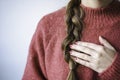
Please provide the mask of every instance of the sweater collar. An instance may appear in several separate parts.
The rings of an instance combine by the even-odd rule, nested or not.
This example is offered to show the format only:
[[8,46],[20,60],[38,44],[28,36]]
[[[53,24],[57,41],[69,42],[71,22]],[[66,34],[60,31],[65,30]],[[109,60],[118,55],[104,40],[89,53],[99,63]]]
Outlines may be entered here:
[[109,12],[118,10],[118,7],[120,9],[118,6],[119,5],[119,1],[117,0],[112,0],[114,1],[107,6],[108,7],[100,8],[93,8],[87,7],[81,4],[81,6],[83,9],[85,13],[85,14],[90,15],[98,15],[105,14]]
[[120,19],[120,14],[119,16],[120,12],[120,2],[118,0],[114,0],[113,2],[106,7],[104,8],[97,8],[97,9],[86,7],[82,5],[81,6],[83,9],[85,13],[84,20],[86,22],[91,23],[91,20],[95,22],[102,22],[104,19],[105,22],[112,21],[116,20],[116,18]]

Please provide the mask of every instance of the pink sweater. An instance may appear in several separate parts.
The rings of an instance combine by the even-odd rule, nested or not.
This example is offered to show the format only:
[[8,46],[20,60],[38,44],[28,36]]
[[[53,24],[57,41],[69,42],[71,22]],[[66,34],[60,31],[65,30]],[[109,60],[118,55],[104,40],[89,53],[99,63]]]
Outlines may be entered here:
[[[68,74],[69,71],[68,64],[65,62],[62,49],[61,50],[61,45],[66,35],[65,15],[65,8],[63,8],[42,18],[38,24],[36,31],[32,39],[29,51],[26,67],[22,80],[66,80],[66,78]],[[84,18],[85,26],[86,26],[84,30],[83,31],[82,41],[92,42],[93,43],[100,44],[98,38],[99,35],[103,36],[103,37],[111,43],[117,51],[114,61],[110,67],[105,71],[101,73],[100,74],[94,71],[87,67],[83,66],[80,65],[77,69],[77,75],[79,78],[79,80],[98,80],[96,79],[103,80],[120,80],[120,2],[116,1],[112,3],[112,4],[105,8],[93,9],[83,6],[82,6],[85,12],[85,20]]]

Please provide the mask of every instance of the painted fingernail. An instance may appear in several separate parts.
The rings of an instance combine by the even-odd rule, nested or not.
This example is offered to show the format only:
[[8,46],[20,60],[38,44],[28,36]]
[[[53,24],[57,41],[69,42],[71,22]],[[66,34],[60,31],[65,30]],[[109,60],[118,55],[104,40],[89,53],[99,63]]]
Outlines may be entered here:
[[73,46],[74,45],[70,45],[71,49]]
[[70,54],[71,56],[73,52],[73,51],[71,49]]
[[75,42],[76,45],[78,42]]
[[75,61],[76,60],[79,58],[75,57]]

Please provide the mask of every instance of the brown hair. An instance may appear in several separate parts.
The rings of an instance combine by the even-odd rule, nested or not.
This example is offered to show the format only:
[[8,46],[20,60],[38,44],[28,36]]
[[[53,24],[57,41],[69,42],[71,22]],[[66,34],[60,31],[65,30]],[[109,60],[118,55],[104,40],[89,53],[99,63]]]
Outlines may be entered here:
[[80,41],[81,40],[83,25],[83,19],[84,13],[80,5],[81,4],[81,0],[70,0],[70,1],[67,6],[66,13],[66,19],[67,31],[67,35],[63,42],[62,47],[62,48],[64,52],[64,57],[66,61],[69,65],[70,71],[68,75],[67,80],[77,80],[77,76],[75,74],[75,70],[77,66],[77,63],[72,60],[70,56],[69,51],[71,50],[69,46],[71,44],[77,41]]

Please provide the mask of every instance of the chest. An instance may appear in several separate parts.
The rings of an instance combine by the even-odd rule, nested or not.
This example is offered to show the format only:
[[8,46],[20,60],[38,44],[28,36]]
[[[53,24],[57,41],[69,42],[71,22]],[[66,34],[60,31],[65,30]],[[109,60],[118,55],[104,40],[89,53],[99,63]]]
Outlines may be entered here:
[[85,41],[94,43],[99,44],[99,38],[98,40],[99,36],[100,36],[104,37],[107,41],[111,43],[116,49],[120,51],[120,21],[116,21],[116,22],[111,23],[113,22],[109,23],[109,21],[107,25],[107,23],[105,24],[106,23],[101,24],[103,23],[98,24],[94,24],[94,25],[87,23],[86,22],[86,26],[83,30],[82,34],[83,36],[82,37],[82,41]]
[[[46,69],[49,79],[52,79],[65,80],[69,71],[68,64],[65,62],[63,52],[61,48],[62,41],[63,41],[66,35],[65,30],[66,29],[62,28],[56,31],[56,33],[57,35],[52,36],[49,41],[49,45],[48,43],[46,50],[45,51],[45,57],[46,55],[45,59]],[[111,43],[119,52],[120,50],[120,21],[117,21],[119,22],[115,22],[110,24],[100,24],[96,26],[97,25],[93,25],[86,23],[86,27],[83,30],[82,35],[83,33],[82,40],[83,41],[91,42],[93,43],[100,44],[98,38],[100,36],[104,37],[107,41]],[[88,74],[90,74],[93,72],[90,70],[88,68],[87,72],[91,72],[91,73]],[[78,70],[79,71],[80,71],[79,75],[82,75],[81,71],[82,71],[82,70]],[[83,72],[83,73],[85,72],[83,69]],[[85,69],[86,71],[86,68]]]

